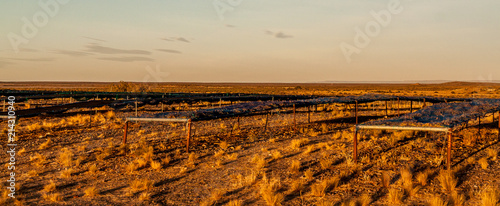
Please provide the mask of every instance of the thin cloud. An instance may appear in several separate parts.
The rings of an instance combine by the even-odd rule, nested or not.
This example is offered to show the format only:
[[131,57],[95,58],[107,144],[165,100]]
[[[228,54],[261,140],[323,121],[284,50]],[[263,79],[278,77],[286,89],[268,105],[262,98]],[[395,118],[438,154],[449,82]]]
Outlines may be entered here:
[[293,38],[293,36],[292,35],[284,34],[286,33],[279,31],[281,32],[275,32],[277,33],[267,30],[265,30],[265,33],[268,35],[274,36],[275,38],[279,38],[283,39],[288,38]]
[[165,49],[155,49],[158,51],[166,52],[167,53],[171,53],[180,54],[183,53],[177,50]]
[[38,62],[44,62],[53,61],[56,59],[52,58],[7,58],[10,60],[21,61]]
[[227,24],[224,26],[231,28],[237,27],[235,25]]
[[13,64],[13,63],[5,61],[0,61],[0,68],[2,68],[8,65]]
[[20,48],[20,50],[18,51],[23,52],[39,52],[39,50],[26,48]]
[[161,40],[170,41],[174,41],[181,42],[190,43],[190,41],[183,37],[168,37],[166,38],[161,38]]
[[102,57],[97,59],[104,60],[114,61],[121,62],[127,62],[144,61],[153,61],[153,59],[152,58],[144,57]]
[[103,42],[107,42],[104,40],[95,38],[83,36],[83,38],[84,38],[96,41]]
[[130,54],[147,55],[151,55],[151,52],[143,50],[127,50],[114,48],[102,46],[97,44],[90,44],[86,46],[87,48],[87,50],[86,51],[95,53],[106,54]]
[[62,50],[58,50],[56,51],[55,52],[55,53],[60,54],[71,56],[77,57],[82,56],[87,56],[92,54],[90,53],[78,51]]

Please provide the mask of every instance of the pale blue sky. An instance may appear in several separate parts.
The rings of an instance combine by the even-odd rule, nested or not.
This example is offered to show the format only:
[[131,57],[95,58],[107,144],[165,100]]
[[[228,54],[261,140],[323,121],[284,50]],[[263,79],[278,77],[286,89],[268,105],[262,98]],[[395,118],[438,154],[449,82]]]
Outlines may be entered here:
[[[243,0],[220,18],[214,6],[214,1],[230,6],[227,0],[210,1],[134,0],[73,0],[60,7],[57,13],[30,39],[21,34],[24,23],[21,19],[25,16],[31,23],[34,15],[43,11],[38,2],[58,2],[54,0],[26,1],[5,0],[0,3],[0,68],[3,72],[0,81],[62,80],[69,81],[133,81],[282,82],[351,81],[449,80],[481,80],[500,79],[500,22],[500,2],[492,0],[399,1],[402,11],[392,17],[387,27],[380,27],[380,33],[370,38],[370,42],[359,54],[353,53],[349,63],[340,47],[342,41],[353,46],[357,27],[364,31],[365,25],[375,19],[369,11],[379,12],[387,9],[390,0],[325,1],[313,0]],[[15,52],[8,36],[13,33],[30,41],[19,45],[19,52]]]

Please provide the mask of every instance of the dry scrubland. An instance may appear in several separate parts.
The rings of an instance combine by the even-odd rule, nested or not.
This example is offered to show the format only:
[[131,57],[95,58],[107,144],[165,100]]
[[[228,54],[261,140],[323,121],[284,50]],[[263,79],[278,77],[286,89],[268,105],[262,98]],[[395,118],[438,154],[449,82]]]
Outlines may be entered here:
[[[185,153],[185,127],[181,124],[130,123],[128,144],[122,146],[123,118],[134,115],[132,108],[116,111],[106,107],[95,110],[72,110],[63,115],[31,117],[19,120],[17,141],[18,145],[17,174],[18,198],[14,201],[1,192],[0,204],[35,205],[322,205],[498,205],[500,197],[500,164],[498,160],[498,122],[491,123],[491,116],[483,117],[481,131],[474,127],[459,132],[455,137],[452,172],[445,170],[445,136],[440,133],[364,131],[360,143],[360,160],[357,164],[352,161],[352,114],[342,105],[330,105],[326,108],[319,107],[318,112],[312,113],[312,123],[307,123],[307,113],[299,109],[297,133],[292,130],[292,114],[276,110],[270,117],[268,128],[264,131],[264,115],[242,117],[238,128],[235,118],[198,122],[193,125],[194,141],[191,153]],[[236,85],[232,84],[214,85],[200,84],[190,87],[186,85],[148,85],[150,91],[177,88],[183,92],[234,92],[296,94],[355,95],[373,92],[392,94],[443,96],[477,96],[498,98],[499,85],[472,85],[459,83],[442,85],[320,85]],[[7,154],[1,153],[2,178],[7,179]],[[360,114],[383,117],[383,112],[365,109]],[[83,85],[87,88],[106,90],[114,87],[109,85]],[[152,113],[159,109],[151,106],[140,108],[140,113]],[[186,105],[174,105],[180,109],[191,109]],[[382,108],[382,103],[376,102],[373,106]],[[373,108],[371,104],[364,108]]]

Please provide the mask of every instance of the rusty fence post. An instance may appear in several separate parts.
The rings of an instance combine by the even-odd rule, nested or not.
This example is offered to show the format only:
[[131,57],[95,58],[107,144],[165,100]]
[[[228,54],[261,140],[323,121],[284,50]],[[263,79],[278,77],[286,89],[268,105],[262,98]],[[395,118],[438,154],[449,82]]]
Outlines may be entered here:
[[353,159],[354,163],[357,163],[357,157],[358,149],[357,147],[358,139],[357,135],[358,137],[358,129],[356,126],[355,130],[354,137],[353,141],[354,139],[353,150]]
[[499,110],[499,114],[498,121],[499,119],[498,123],[499,121],[498,126],[498,141],[500,141],[500,112]]
[[451,153],[452,143],[453,133],[451,129],[448,132],[448,143],[447,148],[448,146],[447,151],[447,168],[450,172],[451,164]]
[[410,101],[410,113],[413,113],[413,101]]
[[296,132],[296,107],[294,103],[293,105],[293,130],[295,134]]
[[264,133],[266,133],[268,125],[268,123],[269,113],[266,113],[265,125],[264,129]]
[[356,99],[355,104],[355,117],[356,121],[355,119],[356,122],[356,126],[358,123],[358,102]]
[[386,99],[385,104],[385,116],[388,117],[388,102]]
[[311,123],[311,119],[310,121],[311,117],[310,119],[311,114],[311,110],[309,105],[307,108],[307,112],[308,116],[307,115],[308,119],[308,123]]
[[190,118],[187,123],[187,137],[186,148],[186,152],[189,153],[189,149],[191,136],[191,128],[192,122]]
[[422,108],[425,108],[426,106],[426,100],[427,99],[423,98],[423,104]]
[[398,102],[398,106],[397,110],[398,114],[397,112],[398,117],[400,117],[400,98],[399,97],[397,98]]
[[125,121],[124,129],[123,144],[126,144],[127,140],[127,136],[128,126],[128,121]]
[[240,129],[240,118],[238,115],[237,120],[237,129]]

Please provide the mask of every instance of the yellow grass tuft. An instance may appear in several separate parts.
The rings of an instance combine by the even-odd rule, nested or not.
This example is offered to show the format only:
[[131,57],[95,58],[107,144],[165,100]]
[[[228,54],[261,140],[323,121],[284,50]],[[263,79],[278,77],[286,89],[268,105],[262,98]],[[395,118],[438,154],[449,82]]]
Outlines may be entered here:
[[27,149],[23,148],[17,152],[17,155],[21,156],[23,154],[27,151],[25,150]]
[[220,151],[215,152],[214,157],[222,157],[224,155],[225,151],[221,149],[222,150],[218,150]]
[[313,170],[312,172],[311,168],[310,168],[304,172],[304,175],[307,180],[309,180],[313,179],[313,174],[314,176]]
[[402,202],[403,196],[403,192],[402,192],[398,189],[394,188],[390,188],[388,194],[388,201],[393,204],[401,204]]
[[309,145],[303,152],[302,154],[307,155],[314,151],[315,149],[315,145]]
[[301,179],[297,179],[293,181],[290,186],[288,190],[289,195],[290,194],[293,194],[298,192],[302,192],[305,188],[305,182]]
[[145,201],[150,199],[151,195],[151,193],[147,192],[142,192],[139,197],[140,202],[141,201]]
[[268,206],[280,206],[284,199],[284,195],[280,193],[276,192],[280,189],[281,185],[279,180],[277,179],[267,180],[267,178],[263,178],[263,182],[261,183],[259,191],[260,191],[261,196],[264,200]]
[[237,153],[233,153],[229,155],[226,155],[226,159],[229,160],[237,160],[238,156],[238,154]]
[[240,200],[232,200],[225,205],[226,206],[242,206],[243,204],[244,203]]
[[165,165],[168,165],[171,161],[171,157],[169,156],[165,156],[167,157],[163,158],[163,160],[162,160]]
[[219,143],[219,147],[223,150],[227,150],[227,149],[229,146],[229,144],[225,141],[223,141]]
[[129,173],[134,173],[138,168],[139,167],[135,164],[137,163],[131,162],[126,166],[126,171]]
[[320,165],[321,169],[325,170],[331,167],[333,163],[333,160],[329,158],[323,158],[325,159],[321,159],[319,163],[320,163]]
[[299,172],[301,164],[300,160],[293,160],[290,165],[289,169],[290,173],[297,174]]
[[152,161],[151,163],[151,167],[156,170],[158,170],[162,169],[162,166],[160,162],[156,161]]
[[94,197],[98,195],[99,192],[98,191],[96,188],[97,187],[89,187],[84,190],[85,195],[84,196],[90,197]]
[[494,161],[496,161],[498,156],[498,152],[494,149],[490,148],[489,147],[486,151],[488,155],[488,157],[489,157]]
[[426,186],[428,181],[428,177],[429,171],[426,170],[426,171],[421,172],[417,174],[416,179],[420,185],[425,186]]
[[53,202],[58,202],[62,201],[62,197],[60,193],[53,193],[51,194],[44,194],[43,197],[46,201],[47,200]]
[[388,189],[389,189],[390,181],[390,177],[391,179],[389,172],[387,171],[383,171],[381,177],[381,184],[383,188]]
[[500,196],[499,191],[491,187],[487,187],[486,190],[485,188],[481,194],[481,205],[484,206],[498,206],[500,202]]
[[95,175],[98,170],[97,166],[94,164],[90,166],[89,165],[88,171],[89,173]]
[[54,181],[52,179],[49,184],[45,185],[43,190],[45,193],[49,193],[55,191],[56,189],[56,185]]
[[478,161],[478,162],[482,169],[487,169],[489,165],[488,161],[486,157],[484,157],[479,160]]
[[67,148],[63,148],[61,152],[59,154],[59,159],[58,159],[61,165],[65,167],[71,167],[73,164],[73,158],[74,154],[68,149]]
[[66,169],[62,171],[61,172],[61,178],[70,178],[72,174],[73,172],[74,174],[74,170],[71,168],[67,169]]
[[276,160],[280,159],[284,156],[280,153],[282,152],[280,152],[276,150],[276,152],[275,150],[272,154],[273,159]]
[[438,178],[439,181],[441,186],[444,191],[449,193],[450,195],[456,189],[457,181],[454,177],[452,173],[448,171],[443,171],[445,170],[441,171],[437,178]]
[[322,181],[311,186],[311,193],[312,195],[317,197],[321,197],[325,196],[327,191],[332,188],[337,187],[340,181],[340,178],[338,177],[335,177],[331,178],[326,178],[322,180]]
[[291,141],[290,147],[293,149],[298,149],[303,146],[309,143],[309,139],[307,138],[303,138],[299,139],[295,139]]
[[428,202],[429,206],[447,206],[448,204],[448,202],[443,200],[442,198],[438,196],[435,196]]
[[48,138],[46,142],[42,143],[38,148],[39,150],[43,150],[48,148],[52,142],[50,138]]

